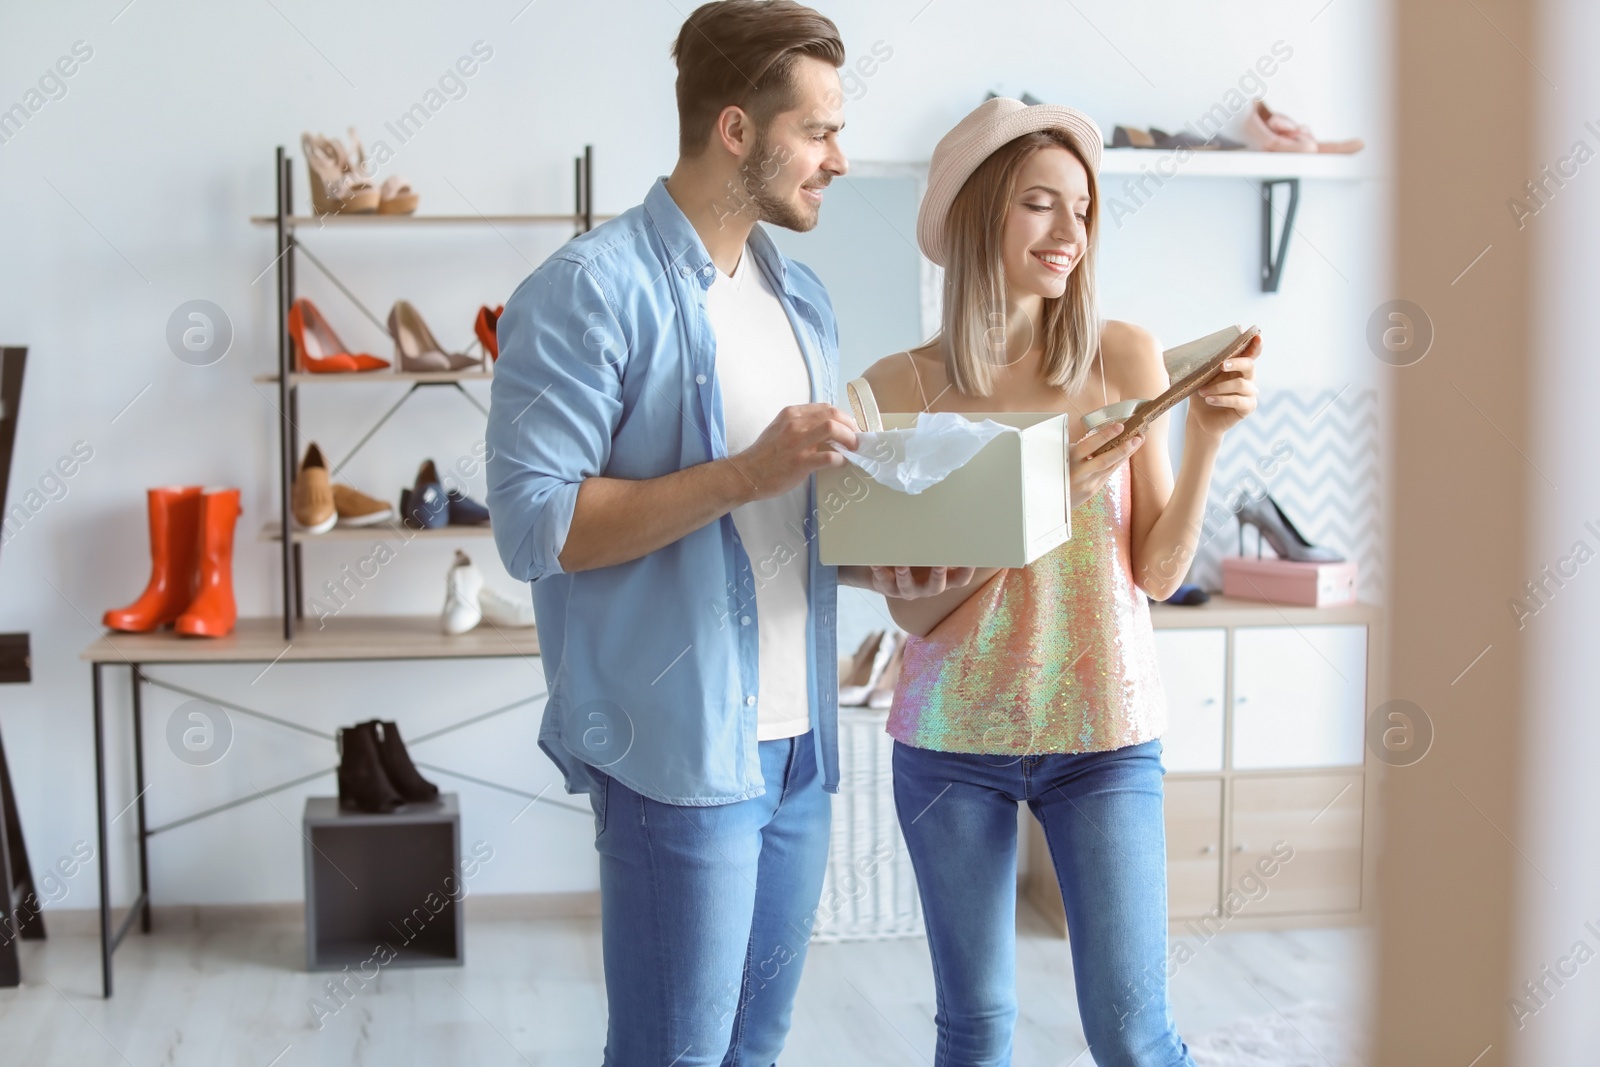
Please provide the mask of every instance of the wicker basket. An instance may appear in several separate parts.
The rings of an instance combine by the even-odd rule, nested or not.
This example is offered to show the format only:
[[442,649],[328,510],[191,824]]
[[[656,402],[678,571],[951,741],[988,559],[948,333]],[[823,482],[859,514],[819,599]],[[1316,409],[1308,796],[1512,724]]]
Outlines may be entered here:
[[839,709],[840,789],[833,801],[829,859],[812,937],[822,942],[923,936],[924,927],[912,864],[897,822],[892,786],[892,740],[885,731],[887,713],[863,708]]

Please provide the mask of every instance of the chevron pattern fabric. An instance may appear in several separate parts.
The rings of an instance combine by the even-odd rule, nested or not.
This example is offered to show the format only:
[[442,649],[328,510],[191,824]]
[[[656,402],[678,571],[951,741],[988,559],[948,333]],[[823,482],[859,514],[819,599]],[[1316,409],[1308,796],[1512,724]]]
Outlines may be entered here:
[[[1201,539],[1187,580],[1215,593],[1222,588],[1221,558],[1239,552],[1239,533],[1233,510],[1247,498],[1269,492],[1308,541],[1336,549],[1359,565],[1358,595],[1362,601],[1380,602],[1383,590],[1379,413],[1376,391],[1347,388],[1343,390],[1302,391],[1277,389],[1264,395],[1257,410],[1226,435],[1215,467]],[[1245,554],[1255,555],[1256,539],[1254,529],[1245,533]],[[1263,543],[1262,555],[1272,557],[1272,549]]]

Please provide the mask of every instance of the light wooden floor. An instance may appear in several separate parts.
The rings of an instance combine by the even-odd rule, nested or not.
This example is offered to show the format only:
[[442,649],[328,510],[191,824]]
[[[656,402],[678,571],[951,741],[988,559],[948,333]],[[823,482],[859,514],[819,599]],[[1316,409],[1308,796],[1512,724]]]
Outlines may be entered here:
[[[469,920],[466,968],[388,969],[319,1030],[307,1003],[328,976],[305,974],[303,928],[296,922],[213,923],[211,928],[131,933],[116,955],[116,996],[100,1000],[97,940],[92,935],[55,933],[45,943],[23,942],[24,987],[0,991],[0,1064],[79,1067],[297,1067],[311,1065],[595,1067],[603,1040],[605,1013],[597,919]],[[932,1063],[934,989],[924,940],[812,946],[783,1063],[789,1067],[915,1067]],[[1271,1014],[1312,999],[1359,1012],[1364,1003],[1372,936],[1370,928],[1266,933],[1226,931],[1200,949],[1172,980],[1175,1015],[1187,1040],[1245,1017]],[[1017,1067],[1090,1067],[1074,1003],[1068,950],[1025,908],[1019,918],[1018,984],[1021,1007],[1015,1054]]]

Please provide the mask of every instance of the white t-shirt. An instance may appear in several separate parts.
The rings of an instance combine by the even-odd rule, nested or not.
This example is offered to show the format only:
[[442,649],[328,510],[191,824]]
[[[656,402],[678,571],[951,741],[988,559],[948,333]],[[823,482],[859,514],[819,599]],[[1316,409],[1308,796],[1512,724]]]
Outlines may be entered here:
[[[806,481],[786,493],[741,505],[731,512],[735,527],[752,566],[756,612],[740,612],[734,624],[759,626],[758,741],[798,736],[809,730],[807,627],[809,558],[805,533]],[[810,377],[804,358],[783,306],[747,247],[731,277],[718,270],[707,294],[706,310],[716,339],[716,373],[721,393],[728,453],[733,455],[751,446],[785,406],[810,403]],[[749,602],[749,588],[737,592],[740,602]]]

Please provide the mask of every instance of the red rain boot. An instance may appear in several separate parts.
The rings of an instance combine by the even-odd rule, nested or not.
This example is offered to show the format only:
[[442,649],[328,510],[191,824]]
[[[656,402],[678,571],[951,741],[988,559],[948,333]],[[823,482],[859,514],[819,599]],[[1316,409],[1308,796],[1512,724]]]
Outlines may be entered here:
[[232,582],[232,562],[234,535],[237,519],[241,513],[239,488],[205,490],[203,495],[199,523],[200,550],[199,557],[199,590],[193,601],[175,623],[177,633],[193,636],[222,637],[231,632],[236,622],[237,614]]
[[110,629],[128,632],[148,632],[173,622],[188,607],[196,591],[202,489],[198,486],[173,486],[148,490],[148,517],[152,572],[143,594],[130,606],[106,611],[102,622]]

